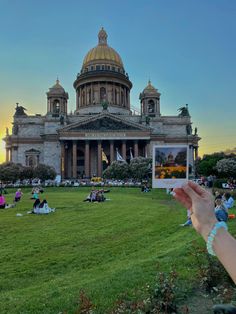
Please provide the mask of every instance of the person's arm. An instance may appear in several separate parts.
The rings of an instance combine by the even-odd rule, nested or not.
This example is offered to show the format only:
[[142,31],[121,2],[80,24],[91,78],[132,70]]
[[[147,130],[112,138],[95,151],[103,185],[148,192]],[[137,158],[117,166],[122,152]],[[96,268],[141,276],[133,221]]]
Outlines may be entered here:
[[[214,201],[212,195],[203,188],[194,183],[190,181],[190,182],[181,188],[176,188],[174,191],[174,197],[179,201],[187,208],[191,208],[191,217],[193,225],[197,232],[201,234],[205,241],[207,242],[208,236],[217,221],[214,212]],[[213,242],[213,249],[215,253],[235,283],[236,283],[236,267],[235,263],[236,257],[236,241],[224,228],[218,229]]]

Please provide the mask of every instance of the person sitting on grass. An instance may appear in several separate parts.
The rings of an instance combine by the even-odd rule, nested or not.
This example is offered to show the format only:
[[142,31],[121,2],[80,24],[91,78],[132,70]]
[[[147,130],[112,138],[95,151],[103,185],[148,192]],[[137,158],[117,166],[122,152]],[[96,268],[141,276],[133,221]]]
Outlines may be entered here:
[[40,203],[39,208],[39,214],[47,214],[53,212],[55,212],[55,208],[51,208],[49,207],[46,199],[45,199]]
[[234,205],[234,200],[230,193],[225,193],[224,196],[224,205],[227,209],[227,210],[232,208]]
[[215,214],[218,221],[222,221],[227,222],[228,218],[228,214],[227,209],[224,205],[222,200],[220,199],[216,199],[215,202],[216,207],[215,208]]
[[14,202],[19,202],[20,201],[23,194],[21,191],[21,189],[18,189],[15,194],[15,197]]
[[40,199],[38,199],[40,198],[36,199],[33,205],[33,211],[32,209],[31,213],[38,214],[40,203]]
[[1,192],[0,195],[0,209],[6,209],[15,207],[15,204],[7,204],[5,198],[2,194]]
[[36,199],[34,203],[32,212],[30,213],[39,214],[48,214],[52,212],[55,212],[55,208],[50,208],[48,205],[47,201],[44,199],[40,204],[40,200],[38,199]]
[[184,227],[188,226],[192,226],[191,216],[191,212],[190,209],[187,209],[187,221],[185,222],[186,223],[179,225]]

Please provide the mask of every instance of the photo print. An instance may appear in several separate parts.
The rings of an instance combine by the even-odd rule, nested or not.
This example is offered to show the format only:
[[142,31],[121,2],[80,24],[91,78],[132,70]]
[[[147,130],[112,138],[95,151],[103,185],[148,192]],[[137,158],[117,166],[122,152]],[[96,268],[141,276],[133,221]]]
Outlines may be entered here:
[[153,188],[171,188],[180,187],[187,182],[188,178],[188,169],[189,165],[188,158],[188,145],[154,145],[153,148]]

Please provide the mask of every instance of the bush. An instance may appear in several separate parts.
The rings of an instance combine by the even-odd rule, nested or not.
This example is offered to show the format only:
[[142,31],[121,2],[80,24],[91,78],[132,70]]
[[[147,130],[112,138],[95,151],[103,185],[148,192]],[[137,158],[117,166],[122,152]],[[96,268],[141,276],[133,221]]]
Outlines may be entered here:
[[213,187],[216,188],[222,189],[222,185],[223,183],[227,183],[228,179],[216,179],[213,184]]
[[20,175],[22,170],[23,170],[23,166],[22,166],[19,164],[15,164],[11,162],[7,163],[5,163],[0,165],[0,180],[4,182],[10,181],[14,183],[16,181],[20,179]]
[[126,163],[127,162],[114,161],[103,173],[103,177],[109,179],[119,179],[121,180],[130,178],[140,180],[148,179],[152,171],[152,161],[150,158],[138,157],[131,160],[130,164]]
[[220,176],[226,176],[236,178],[236,159],[234,158],[225,158],[220,160],[219,160],[216,165],[216,168]]
[[120,179],[118,180],[128,179],[130,176],[129,166],[126,162],[114,161],[113,161],[111,165],[106,169],[105,169],[103,173],[103,177],[109,179]]
[[51,180],[55,179],[56,175],[56,172],[54,168],[50,166],[41,164],[38,165],[38,166],[34,168],[34,177],[37,178],[38,178],[43,181],[47,180]]

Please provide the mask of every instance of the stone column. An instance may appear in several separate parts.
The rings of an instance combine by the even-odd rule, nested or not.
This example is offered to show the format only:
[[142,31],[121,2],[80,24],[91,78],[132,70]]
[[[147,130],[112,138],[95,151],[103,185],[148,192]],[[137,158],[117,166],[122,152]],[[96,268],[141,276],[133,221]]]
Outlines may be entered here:
[[72,154],[72,174],[73,178],[77,178],[77,141],[73,141]]
[[124,100],[125,108],[127,108],[127,89],[125,86],[124,91]]
[[61,178],[64,179],[65,177],[65,148],[63,140],[61,143]]
[[122,142],[122,156],[125,161],[126,159],[126,142],[124,139]]
[[85,88],[85,106],[87,106],[88,102],[88,96],[87,91],[88,93],[87,85],[86,83]]
[[98,159],[97,171],[98,177],[101,177],[102,175],[102,145],[100,140],[98,140],[97,145],[97,154],[98,152],[97,161]]
[[10,153],[9,155],[10,151],[9,148],[6,148],[6,162],[9,162],[10,160]]
[[134,156],[135,158],[138,157],[139,152],[138,145],[138,140],[135,140],[134,143]]
[[145,156],[146,158],[150,157],[151,153],[150,155],[150,144],[148,141],[145,146]]
[[110,165],[114,160],[114,141],[112,140],[110,140]]
[[128,99],[128,110],[130,107],[130,93],[129,89],[127,93]]
[[91,83],[91,104],[94,104],[94,96],[93,93],[94,95],[93,83]]
[[90,177],[90,144],[88,140],[86,141],[85,142],[85,175],[86,177]]
[[194,149],[195,155],[194,160],[195,158],[195,162],[198,158],[198,146],[195,146]]
[[121,102],[121,85],[119,85],[119,105],[121,106],[122,105]]

